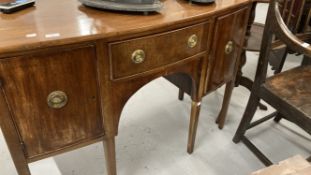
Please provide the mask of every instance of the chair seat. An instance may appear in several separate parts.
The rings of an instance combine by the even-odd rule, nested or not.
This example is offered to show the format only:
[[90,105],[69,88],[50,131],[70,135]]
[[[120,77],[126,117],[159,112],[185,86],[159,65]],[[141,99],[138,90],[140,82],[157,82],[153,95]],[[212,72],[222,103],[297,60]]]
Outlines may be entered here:
[[[292,111],[297,110],[299,111],[294,111],[300,113],[299,117],[303,116],[310,124],[311,120],[311,65],[303,67],[298,67],[281,73],[267,79],[263,85],[260,93],[265,102],[267,98],[271,99],[277,97],[278,101],[279,102],[275,104],[281,105],[279,107],[282,105],[283,108],[292,109]],[[291,118],[297,116],[290,116]]]
[[259,23],[255,23],[253,24],[252,24],[250,32],[246,45],[244,49],[248,51],[260,51],[261,44],[264,28],[264,24]]

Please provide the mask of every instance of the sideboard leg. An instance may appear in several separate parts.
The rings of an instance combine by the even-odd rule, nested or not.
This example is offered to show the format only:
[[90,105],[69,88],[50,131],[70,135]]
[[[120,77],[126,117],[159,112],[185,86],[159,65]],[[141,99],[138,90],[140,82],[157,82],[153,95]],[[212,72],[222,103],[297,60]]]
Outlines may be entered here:
[[216,124],[217,122],[218,124],[219,129],[222,129],[224,126],[229,105],[232,93],[234,87],[234,83],[231,81],[227,83],[226,86],[223,102],[221,110],[216,120]]
[[[16,169],[19,175],[31,175],[28,165],[27,159],[26,159],[23,146],[22,145],[17,131],[14,125],[14,123],[12,119],[11,114],[7,106],[6,101],[4,97],[4,91],[1,86],[0,91],[0,124],[3,134],[5,138],[14,163]],[[1,164],[0,167],[2,166]]]
[[179,88],[179,90],[178,99],[182,101],[184,98],[184,91],[183,90]]
[[115,144],[115,139],[113,136],[112,138],[108,138],[104,139],[104,148],[105,152],[106,162],[107,175],[117,175],[116,167],[116,163]]
[[24,163],[24,162],[17,163],[14,161],[15,166],[17,171],[19,175],[31,175],[29,168],[28,163]]
[[201,101],[198,102],[192,101],[191,111],[191,115],[189,129],[188,143],[187,150],[187,151],[190,155],[193,151],[195,142],[196,133],[198,124],[200,109],[201,105]]

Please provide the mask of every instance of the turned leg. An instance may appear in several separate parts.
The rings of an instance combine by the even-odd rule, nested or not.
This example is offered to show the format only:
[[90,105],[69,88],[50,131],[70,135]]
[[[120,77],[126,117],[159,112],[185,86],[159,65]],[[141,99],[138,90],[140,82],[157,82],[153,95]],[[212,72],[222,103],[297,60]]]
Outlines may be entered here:
[[226,86],[223,102],[221,110],[216,120],[216,124],[217,122],[218,124],[219,129],[222,129],[224,125],[227,113],[228,110],[231,97],[234,86],[234,83],[231,81],[227,83]]
[[179,92],[178,99],[182,101],[184,98],[184,91],[180,88],[179,87]]
[[191,111],[191,115],[189,129],[188,142],[187,151],[190,155],[193,151],[195,142],[196,133],[198,124],[200,110],[201,102],[202,101],[198,102],[192,101]]
[[105,152],[106,162],[107,175],[117,175],[116,166],[115,143],[115,138],[113,137],[109,138],[104,139],[104,148]]
[[257,107],[259,103],[259,98],[256,96],[252,94],[251,94],[246,108],[241,121],[233,139],[234,142],[237,143],[241,140],[249,126],[253,118],[256,111]]

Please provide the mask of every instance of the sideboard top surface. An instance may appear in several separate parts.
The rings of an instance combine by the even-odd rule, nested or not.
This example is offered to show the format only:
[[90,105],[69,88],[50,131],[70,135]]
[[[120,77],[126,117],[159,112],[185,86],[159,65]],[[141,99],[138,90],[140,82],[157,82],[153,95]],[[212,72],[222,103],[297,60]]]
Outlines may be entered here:
[[101,11],[85,7],[77,0],[37,0],[35,7],[30,8],[13,14],[0,14],[0,54],[8,53],[27,50],[49,46],[74,43],[75,42],[99,39],[116,38],[122,35],[139,33],[148,31],[151,29],[159,29],[182,23],[205,18],[216,13],[249,3],[251,0],[216,0],[216,3],[208,5],[191,4],[185,0],[163,0],[164,8],[158,12],[147,15],[143,15],[138,13],[121,13],[110,11]]

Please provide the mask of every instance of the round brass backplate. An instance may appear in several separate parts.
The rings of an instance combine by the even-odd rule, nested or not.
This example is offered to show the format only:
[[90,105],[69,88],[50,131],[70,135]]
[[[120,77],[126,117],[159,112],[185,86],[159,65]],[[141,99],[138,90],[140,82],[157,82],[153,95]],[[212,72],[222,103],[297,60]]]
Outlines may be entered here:
[[230,54],[231,54],[234,48],[234,45],[232,41],[230,41],[226,44],[225,49],[225,54],[229,55]]
[[144,63],[145,57],[145,52],[143,50],[139,49],[137,50],[136,50],[132,53],[132,57],[131,58],[133,63],[138,64],[142,63],[143,61]]
[[67,104],[68,100],[66,93],[65,93],[62,91],[54,91],[50,93],[47,98],[47,102],[49,107],[56,109],[62,108],[63,107]]
[[191,35],[188,39],[188,46],[189,48],[193,48],[197,45],[198,41],[198,38],[196,34]]

